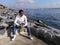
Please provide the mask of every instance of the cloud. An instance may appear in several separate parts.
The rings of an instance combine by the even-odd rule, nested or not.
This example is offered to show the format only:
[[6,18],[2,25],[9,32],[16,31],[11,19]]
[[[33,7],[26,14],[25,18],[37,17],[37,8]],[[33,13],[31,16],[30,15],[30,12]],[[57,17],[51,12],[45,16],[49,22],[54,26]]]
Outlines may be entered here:
[[52,2],[44,4],[46,3],[43,4],[39,3],[38,2],[37,4],[35,0],[17,0],[14,2],[9,4],[11,5],[8,6],[18,9],[22,8],[20,9],[25,8],[34,8],[32,9],[37,8],[60,8],[60,1],[56,2]]
[[39,7],[43,8],[60,8],[60,2],[52,2],[54,3],[43,4]]
[[52,2],[44,4],[35,4],[38,6],[35,8],[60,8],[60,1],[58,2]]
[[28,3],[34,3],[34,0],[18,0],[18,2],[26,3],[30,2]]
[[12,6],[10,7],[19,8],[17,9],[22,8],[31,8],[35,7],[35,1],[33,0],[17,0],[16,2],[9,4]]

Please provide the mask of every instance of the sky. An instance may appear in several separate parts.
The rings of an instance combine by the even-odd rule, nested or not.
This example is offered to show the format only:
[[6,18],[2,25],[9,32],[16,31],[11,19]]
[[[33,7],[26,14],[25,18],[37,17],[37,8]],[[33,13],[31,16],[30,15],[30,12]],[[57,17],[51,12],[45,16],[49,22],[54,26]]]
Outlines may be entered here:
[[60,8],[60,0],[0,0],[0,4],[3,4],[9,7],[16,8]]

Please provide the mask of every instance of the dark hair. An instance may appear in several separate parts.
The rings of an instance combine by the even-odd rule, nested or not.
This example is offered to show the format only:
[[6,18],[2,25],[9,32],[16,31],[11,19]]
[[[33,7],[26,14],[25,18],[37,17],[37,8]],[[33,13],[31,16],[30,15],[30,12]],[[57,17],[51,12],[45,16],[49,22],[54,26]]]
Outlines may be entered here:
[[18,11],[20,12],[18,13],[24,12],[22,9]]

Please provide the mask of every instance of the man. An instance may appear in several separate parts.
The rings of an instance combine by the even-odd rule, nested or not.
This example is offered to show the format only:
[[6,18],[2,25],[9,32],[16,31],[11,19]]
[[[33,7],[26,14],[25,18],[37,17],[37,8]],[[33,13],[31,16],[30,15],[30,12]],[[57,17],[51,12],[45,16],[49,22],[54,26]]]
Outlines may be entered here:
[[13,36],[15,36],[11,39],[14,40],[16,37],[16,31],[17,27],[23,27],[27,28],[28,35],[29,39],[33,39],[31,37],[31,33],[30,28],[31,27],[27,26],[27,18],[24,14],[24,11],[23,10],[19,10],[19,15],[17,15],[15,20],[14,25]]

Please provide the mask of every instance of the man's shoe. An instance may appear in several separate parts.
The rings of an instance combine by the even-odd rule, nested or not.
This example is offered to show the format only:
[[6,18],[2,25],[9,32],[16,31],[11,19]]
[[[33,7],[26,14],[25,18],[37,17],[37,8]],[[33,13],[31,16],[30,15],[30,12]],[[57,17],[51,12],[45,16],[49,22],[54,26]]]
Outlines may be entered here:
[[16,36],[15,34],[14,37],[13,36],[12,41],[15,40]]
[[27,36],[30,37],[28,38],[32,40],[34,39],[30,36],[32,35]]
[[33,40],[33,38],[31,36],[29,39]]

